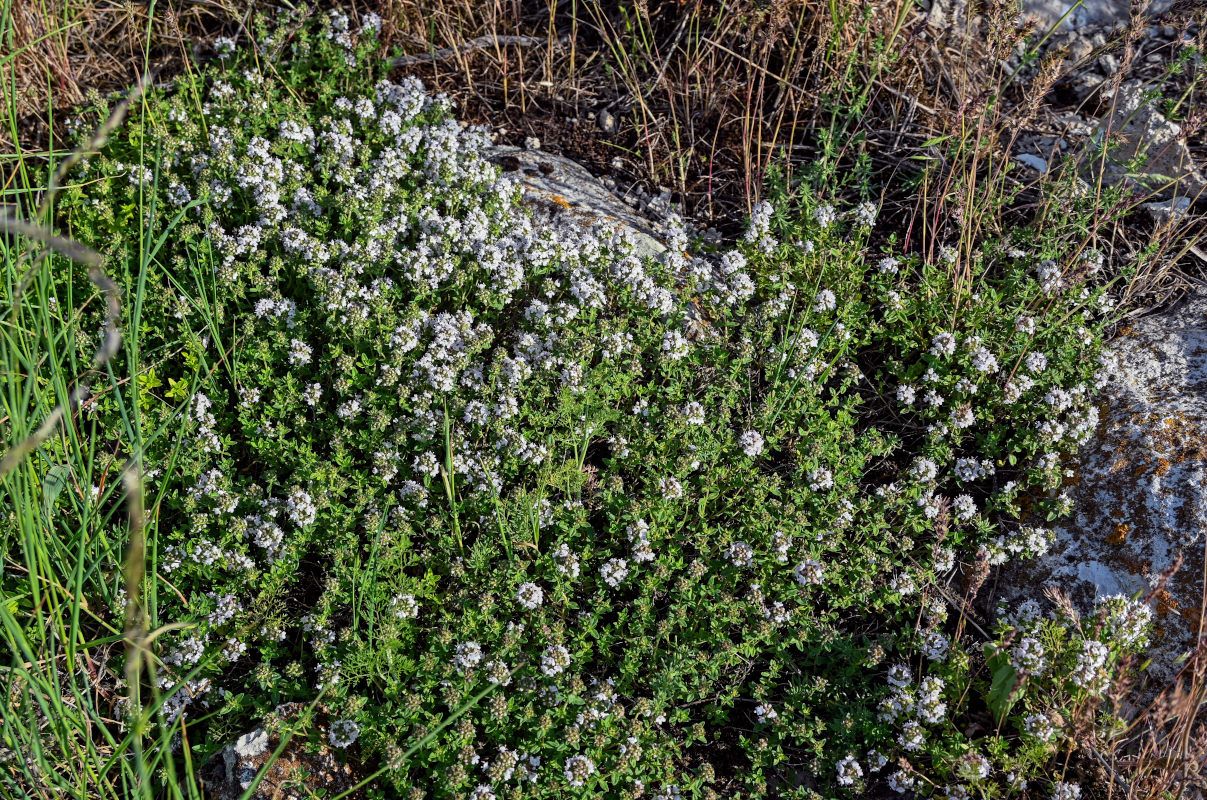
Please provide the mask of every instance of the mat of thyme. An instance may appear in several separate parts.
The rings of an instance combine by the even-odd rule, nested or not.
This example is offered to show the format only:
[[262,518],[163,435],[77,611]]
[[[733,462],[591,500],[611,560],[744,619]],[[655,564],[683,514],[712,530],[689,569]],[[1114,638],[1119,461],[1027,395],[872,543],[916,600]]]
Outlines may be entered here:
[[[122,633],[125,604],[123,466],[135,457],[145,472],[148,550],[142,600],[157,636],[156,703],[113,702],[114,731],[141,714],[200,763],[259,725],[354,764],[369,797],[498,798],[784,796],[1078,797],[1082,791],[1066,767],[1078,726],[1113,724],[1105,692],[1119,657],[1144,643],[1147,607],[1112,597],[1096,619],[1078,620],[1040,598],[1002,614],[989,632],[961,622],[962,578],[1049,547],[1044,521],[1068,512],[1063,459],[1095,428],[1094,384],[1112,304],[1075,196],[1039,225],[960,249],[908,254],[878,228],[876,196],[839,204],[818,189],[842,178],[822,173],[770,189],[738,240],[709,245],[672,217],[663,259],[634,256],[625,232],[539,217],[521,203],[521,188],[484,157],[488,133],[459,123],[449,102],[367,60],[374,30],[348,30],[336,15],[269,62],[242,49],[142,101],[103,152],[76,173],[58,208],[69,233],[101,251],[122,292],[125,344],[78,420],[100,465],[87,484],[49,497],[71,549],[110,544],[111,571],[93,576],[87,610],[98,633]],[[78,363],[90,363],[104,308],[82,268],[56,263],[33,301],[75,335]],[[32,457],[42,473],[64,460],[65,439],[52,439]],[[19,596],[20,576],[5,572],[6,596]]]

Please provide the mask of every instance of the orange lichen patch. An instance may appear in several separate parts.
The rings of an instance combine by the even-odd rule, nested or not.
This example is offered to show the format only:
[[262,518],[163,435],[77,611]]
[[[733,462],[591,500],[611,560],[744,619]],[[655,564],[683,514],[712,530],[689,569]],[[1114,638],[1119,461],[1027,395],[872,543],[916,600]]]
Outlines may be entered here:
[[1130,525],[1126,523],[1120,522],[1113,527],[1112,531],[1107,537],[1106,542],[1113,546],[1120,546],[1125,542],[1131,529]]
[[1148,457],[1144,457],[1139,464],[1134,464],[1132,471],[1133,476],[1138,478],[1143,477],[1148,470],[1148,465],[1151,463],[1152,459]]
[[1167,589],[1160,589],[1155,593],[1156,607],[1156,613],[1160,616],[1165,616],[1172,612],[1179,613],[1180,605]]
[[573,207],[564,197],[554,194],[550,194],[546,196],[550,201],[565,209],[569,209]]
[[1113,562],[1117,562],[1120,566],[1127,570],[1129,574],[1136,575],[1148,575],[1152,570],[1152,563],[1150,560],[1131,557],[1125,554],[1116,559],[1112,559]]
[[1197,605],[1190,605],[1180,609],[1178,613],[1188,623],[1188,627],[1193,631],[1197,631],[1200,625],[1201,613],[1201,608]]

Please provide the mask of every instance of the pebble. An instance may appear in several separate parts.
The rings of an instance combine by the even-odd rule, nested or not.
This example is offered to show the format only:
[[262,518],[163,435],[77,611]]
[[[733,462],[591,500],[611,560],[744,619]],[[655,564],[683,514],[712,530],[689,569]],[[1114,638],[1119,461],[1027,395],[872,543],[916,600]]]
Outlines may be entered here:
[[617,127],[616,116],[606,109],[601,111],[598,117],[599,124],[602,131],[607,134],[615,133]]
[[541,150],[541,140],[536,137],[530,136],[525,138],[525,148],[529,150]]

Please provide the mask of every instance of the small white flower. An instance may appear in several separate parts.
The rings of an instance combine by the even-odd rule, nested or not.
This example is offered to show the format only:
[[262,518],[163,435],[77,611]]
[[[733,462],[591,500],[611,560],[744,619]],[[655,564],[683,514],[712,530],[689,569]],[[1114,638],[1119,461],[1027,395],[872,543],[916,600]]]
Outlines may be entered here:
[[297,365],[302,365],[307,364],[311,361],[312,353],[312,348],[305,343],[297,339],[292,339],[290,346],[289,359],[290,363]]
[[749,567],[753,560],[754,550],[748,543],[739,541],[732,544],[725,552],[725,557],[734,565],[740,567]]
[[1028,715],[1024,720],[1024,729],[1026,733],[1045,743],[1051,741],[1054,737],[1056,733],[1056,729],[1046,715],[1039,713]]
[[518,587],[515,597],[517,601],[524,608],[528,610],[534,610],[542,604],[544,598],[543,591],[537,584],[530,582],[525,582]]
[[399,594],[394,597],[391,602],[391,607],[395,615],[399,619],[409,619],[414,618],[418,615],[419,609],[419,605],[414,596],[409,594]]
[[832,311],[836,308],[837,302],[835,294],[830,289],[822,289],[816,296],[813,311],[817,313]]
[[564,671],[570,664],[572,660],[568,649],[561,645],[549,645],[541,656],[541,672],[547,676],[552,677]]
[[852,755],[848,755],[836,764],[837,780],[840,785],[848,786],[854,784],[856,780],[863,776],[863,771],[857,760]]
[[628,573],[627,561],[622,558],[612,558],[605,562],[600,568],[599,572],[604,581],[610,586],[615,587],[619,585],[624,579]]
[[870,227],[874,225],[877,214],[877,207],[874,202],[861,202],[855,209],[853,213],[858,224],[866,227]]
[[693,401],[688,403],[683,407],[682,412],[685,421],[693,425],[703,425],[706,420],[704,406],[698,402]]
[[664,356],[672,361],[679,360],[688,355],[689,351],[689,344],[687,339],[677,330],[671,330],[664,334],[661,344],[661,350]]
[[965,404],[953,410],[950,415],[950,420],[953,426],[958,429],[965,429],[970,427],[975,424],[975,416],[971,406]]
[[912,682],[912,675],[907,665],[903,663],[899,662],[890,666],[886,678],[887,682],[891,685],[898,688],[903,688],[909,686]]
[[672,500],[682,498],[685,494],[681,483],[675,477],[665,477],[660,479],[659,484],[660,490],[665,498]]
[[577,788],[583,786],[586,780],[597,770],[593,761],[584,755],[576,755],[568,758],[565,763],[564,774],[567,781],[571,787]]
[[1053,790],[1051,796],[1051,800],[1078,800],[1081,796],[1081,787],[1077,784],[1060,781],[1053,783]]
[[328,734],[331,745],[338,748],[346,748],[356,741],[360,732],[359,726],[354,720],[342,719],[331,723]]
[[834,484],[832,471],[824,467],[811,470],[808,475],[809,485],[810,490],[817,492],[824,491],[833,488]]
[[798,583],[804,586],[821,584],[824,578],[824,571],[822,566],[817,560],[807,559],[796,566],[794,573]]
[[940,662],[946,659],[950,645],[949,641],[940,631],[934,631],[925,636],[922,643],[922,649],[925,656],[932,661]]
[[930,351],[932,355],[939,357],[947,357],[954,353],[956,346],[956,338],[951,332],[940,332],[933,337]]
[[741,434],[738,440],[738,444],[746,455],[751,458],[756,458],[760,455],[764,448],[764,440],[759,432],[752,430],[747,430]]
[[482,659],[484,655],[480,645],[474,641],[466,641],[458,644],[456,648],[452,664],[457,670],[463,674],[477,665]]

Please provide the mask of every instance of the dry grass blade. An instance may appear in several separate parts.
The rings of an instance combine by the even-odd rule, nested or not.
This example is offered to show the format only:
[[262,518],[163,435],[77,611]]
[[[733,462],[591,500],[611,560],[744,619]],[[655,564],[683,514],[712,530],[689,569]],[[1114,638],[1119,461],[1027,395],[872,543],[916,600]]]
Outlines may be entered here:
[[101,255],[92,249],[66,237],[57,235],[39,226],[3,215],[0,219],[0,234],[16,234],[40,242],[51,250],[58,252],[74,261],[91,266],[99,266],[103,260]]

